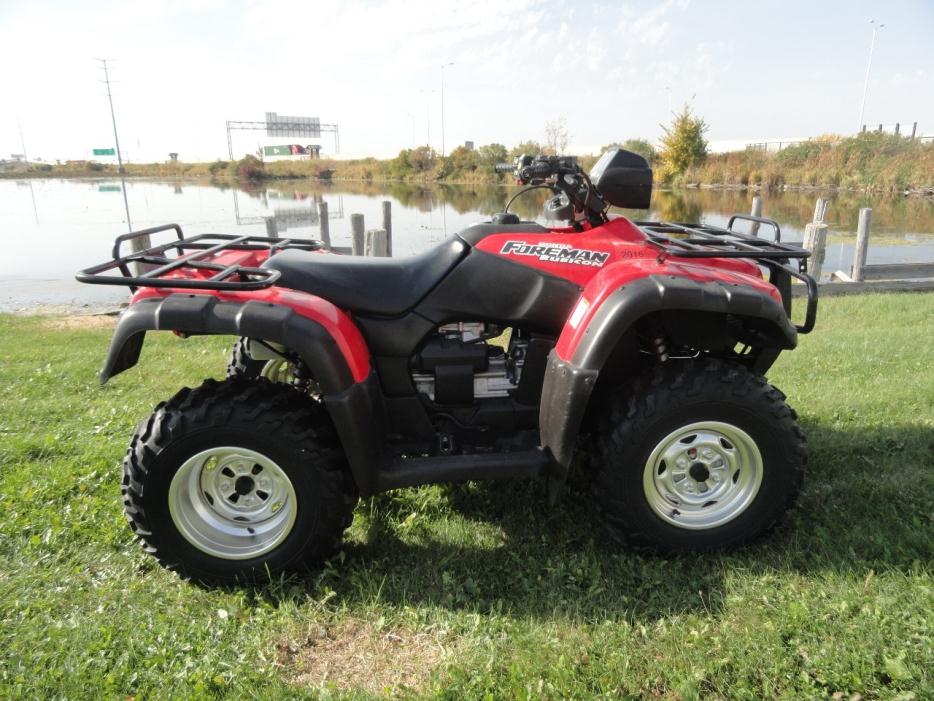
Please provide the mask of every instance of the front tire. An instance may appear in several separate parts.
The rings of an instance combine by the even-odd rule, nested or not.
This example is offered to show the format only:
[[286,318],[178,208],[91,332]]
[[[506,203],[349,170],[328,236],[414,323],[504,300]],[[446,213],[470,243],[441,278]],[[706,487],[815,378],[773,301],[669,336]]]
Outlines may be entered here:
[[806,442],[795,415],[779,391],[741,366],[712,359],[700,361],[672,362],[654,367],[614,400],[596,438],[598,470],[592,490],[604,523],[613,538],[629,545],[663,551],[727,551],[746,545],[773,527],[792,504],[800,491],[806,460]]
[[124,460],[122,492],[127,519],[146,549],[165,566],[188,578],[211,585],[264,581],[281,573],[302,570],[334,554],[351,519],[357,493],[343,454],[324,408],[295,389],[261,380],[234,378],[221,382],[209,380],[194,390],[185,389],[157,408],[150,418],[138,427]]

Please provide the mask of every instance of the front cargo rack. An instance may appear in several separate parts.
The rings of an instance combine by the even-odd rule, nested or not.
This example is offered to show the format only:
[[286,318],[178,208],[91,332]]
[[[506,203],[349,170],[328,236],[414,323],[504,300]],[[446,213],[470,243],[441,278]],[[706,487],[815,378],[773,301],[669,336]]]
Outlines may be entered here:
[[[178,224],[170,224],[122,234],[115,239],[111,260],[80,271],[75,276],[81,283],[126,286],[134,291],[140,287],[215,290],[257,290],[273,286],[281,275],[279,271],[236,264],[225,265],[205,259],[224,251],[268,251],[270,256],[287,249],[313,251],[323,248],[323,243],[315,240],[227,234],[200,234],[186,238]],[[123,244],[166,231],[175,231],[177,238],[166,243],[125,254],[122,250]],[[197,277],[178,277],[165,275],[182,270],[195,272]],[[130,269],[135,263],[139,271],[135,275]],[[120,275],[107,273],[119,269]],[[166,255],[174,249],[175,257]]]
[[[660,256],[684,258],[745,258],[753,260],[770,270],[770,282],[777,287],[782,296],[786,313],[791,314],[791,297],[790,278],[795,277],[807,286],[807,306],[804,324],[795,327],[799,333],[806,334],[812,330],[815,324],[818,293],[818,285],[814,278],[807,274],[806,260],[811,254],[807,250],[795,245],[781,242],[781,232],[779,224],[773,220],[750,215],[736,214],[730,218],[726,228],[703,224],[670,223],[666,222],[635,222],[636,226],[644,233],[648,242],[660,249]],[[771,228],[773,235],[772,240],[733,230],[736,221],[746,221]]]

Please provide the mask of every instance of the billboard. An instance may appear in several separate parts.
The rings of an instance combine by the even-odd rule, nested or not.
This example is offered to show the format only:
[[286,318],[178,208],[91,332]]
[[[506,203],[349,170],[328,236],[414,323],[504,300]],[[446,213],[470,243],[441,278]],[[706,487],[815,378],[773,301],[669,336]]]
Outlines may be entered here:
[[295,144],[288,145],[281,145],[263,146],[263,156],[279,156],[302,155],[307,155],[312,152],[309,147]]
[[299,137],[320,138],[321,134],[319,117],[305,117],[281,116],[274,112],[266,112],[266,134],[270,137]]

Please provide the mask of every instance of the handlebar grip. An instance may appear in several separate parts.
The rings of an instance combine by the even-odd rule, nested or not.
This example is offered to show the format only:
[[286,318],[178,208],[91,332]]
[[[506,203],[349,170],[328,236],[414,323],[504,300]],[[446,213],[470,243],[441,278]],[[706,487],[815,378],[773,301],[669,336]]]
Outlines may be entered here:
[[527,179],[541,177],[547,177],[553,174],[554,170],[550,163],[543,163],[539,162],[522,168],[520,172],[523,179]]
[[514,164],[508,163],[498,163],[494,165],[495,172],[500,173],[508,173],[512,172],[515,168]]

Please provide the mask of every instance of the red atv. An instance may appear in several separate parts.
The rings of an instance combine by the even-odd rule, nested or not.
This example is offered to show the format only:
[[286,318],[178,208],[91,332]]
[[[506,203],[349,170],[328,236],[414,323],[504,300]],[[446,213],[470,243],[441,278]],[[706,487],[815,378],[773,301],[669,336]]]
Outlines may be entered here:
[[[169,330],[179,335],[226,334],[238,337],[225,379],[182,390],[138,426],[123,462],[123,498],[128,521],[151,554],[186,577],[207,582],[258,580],[319,562],[337,549],[358,497],[418,484],[524,476],[547,478],[552,495],[560,492],[574,464],[586,474],[598,513],[614,539],[663,551],[713,551],[743,546],[777,522],[799,492],[806,460],[805,438],[782,394],[763,378],[774,360],[814,326],[817,287],[805,268],[806,250],[781,242],[779,227],[772,220],[736,215],[727,227],[630,221],[607,213],[608,207],[648,208],[653,176],[644,158],[613,148],[586,175],[573,158],[523,157],[509,167],[521,183],[555,193],[545,206],[548,228],[505,212],[465,230],[420,255],[399,260],[332,255],[317,241],[224,235],[184,236],[176,224],[118,237],[112,260],[79,273],[80,282],[129,285],[136,292],[119,322],[100,378],[103,382],[137,363],[147,330]],[[807,284],[807,320],[797,328],[791,321],[791,277]],[[124,255],[122,244],[173,229],[178,239]],[[734,231],[737,219],[773,227],[773,241]]]

